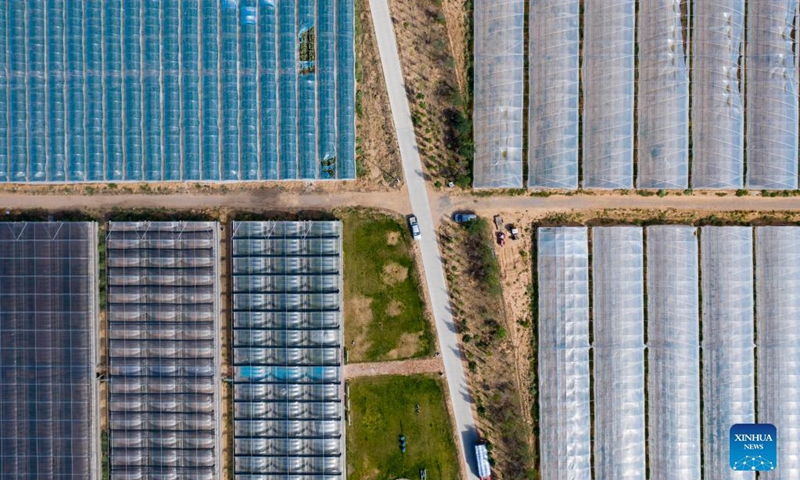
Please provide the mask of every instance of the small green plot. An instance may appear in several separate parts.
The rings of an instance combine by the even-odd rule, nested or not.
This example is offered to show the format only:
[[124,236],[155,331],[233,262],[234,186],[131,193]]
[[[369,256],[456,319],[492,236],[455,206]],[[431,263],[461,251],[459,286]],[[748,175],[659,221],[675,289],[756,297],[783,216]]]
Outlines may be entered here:
[[459,477],[458,462],[442,388],[442,382],[436,377],[416,375],[406,377],[400,376],[372,377],[356,379],[350,382],[351,425],[347,429],[348,480],[389,480],[404,478],[412,480],[419,479],[421,470],[425,468],[427,480],[452,480]]
[[349,362],[366,362],[427,356],[431,354],[433,342],[430,324],[427,320],[416,268],[412,253],[414,246],[406,225],[397,219],[384,214],[352,211],[343,215],[344,282],[346,307],[345,316],[345,338]]

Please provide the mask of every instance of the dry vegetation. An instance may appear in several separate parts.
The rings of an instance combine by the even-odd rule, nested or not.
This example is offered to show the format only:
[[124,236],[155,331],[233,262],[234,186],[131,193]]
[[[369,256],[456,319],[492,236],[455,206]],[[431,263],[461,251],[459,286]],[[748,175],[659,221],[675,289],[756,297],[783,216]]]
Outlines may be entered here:
[[473,149],[471,117],[470,67],[471,57],[470,49],[472,0],[390,0],[390,4],[407,91],[420,152],[429,176],[437,188],[452,181],[464,188],[470,186]]
[[357,144],[356,148],[358,176],[362,181],[367,180],[371,183],[395,188],[401,186],[403,175],[388,96],[370,12],[368,0],[356,0],[356,82]]
[[[451,292],[454,317],[462,334],[463,346],[467,360],[468,375],[476,405],[478,430],[489,442],[495,477],[503,479],[520,479],[535,478],[535,444],[533,433],[531,402],[533,380],[530,376],[532,353],[530,339],[530,306],[522,318],[517,318],[513,309],[509,309],[504,298],[504,288],[507,282],[522,287],[522,297],[529,298],[525,282],[519,283],[520,277],[529,278],[525,267],[515,274],[504,268],[493,251],[494,235],[485,219],[462,227],[447,221],[443,226],[440,234],[447,278]],[[518,243],[507,243],[505,249],[518,248]]]

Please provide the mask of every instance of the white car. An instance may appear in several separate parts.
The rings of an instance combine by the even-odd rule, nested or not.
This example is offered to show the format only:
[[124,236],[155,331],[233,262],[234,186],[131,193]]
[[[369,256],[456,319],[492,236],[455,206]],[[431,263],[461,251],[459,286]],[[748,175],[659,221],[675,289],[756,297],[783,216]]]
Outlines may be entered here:
[[409,226],[414,239],[421,239],[421,233],[416,216],[412,215],[408,219]]

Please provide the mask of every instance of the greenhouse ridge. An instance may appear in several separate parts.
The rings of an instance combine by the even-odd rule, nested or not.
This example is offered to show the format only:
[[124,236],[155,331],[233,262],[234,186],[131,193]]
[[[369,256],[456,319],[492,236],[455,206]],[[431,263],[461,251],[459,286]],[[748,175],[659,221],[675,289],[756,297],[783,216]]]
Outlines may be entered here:
[[[792,190],[798,188],[798,42],[795,30],[798,22],[797,0],[748,1],[742,0],[699,1],[571,0],[475,0],[475,137],[474,184],[475,188],[606,189],[741,189]],[[523,101],[526,90],[530,102],[527,118],[527,183],[523,177]],[[528,80],[526,85],[524,64],[525,6],[530,2]]]
[[682,478],[733,479],[728,456],[729,429],[736,423],[769,423],[782,426],[779,447],[781,479],[800,476],[800,438],[792,415],[800,382],[796,369],[800,353],[796,345],[799,298],[796,292],[800,227],[701,227],[674,225],[646,227],[550,227],[538,229],[539,375],[541,426],[542,477],[549,479],[571,478],[576,473],[599,478],[643,478],[660,472]]
[[44,2],[4,2],[0,8],[0,182],[207,181],[355,179],[355,65],[353,0],[324,1],[302,0],[171,0],[157,1],[109,0],[59,0]]

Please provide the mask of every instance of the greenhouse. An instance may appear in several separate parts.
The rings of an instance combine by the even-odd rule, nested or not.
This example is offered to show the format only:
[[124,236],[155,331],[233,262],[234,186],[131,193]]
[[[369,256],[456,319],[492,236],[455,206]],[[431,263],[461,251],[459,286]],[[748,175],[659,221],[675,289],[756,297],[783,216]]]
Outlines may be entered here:
[[342,349],[342,267],[341,222],[320,222],[234,222],[232,237],[233,347],[234,383],[234,476],[248,480],[286,478],[344,479],[344,451]]
[[582,140],[583,138],[583,188],[612,189],[633,188],[634,108],[634,75],[636,4],[635,0],[586,0],[585,5],[583,39],[582,89],[584,99]]
[[110,222],[106,240],[107,263],[109,395],[108,403],[110,478],[124,480],[135,478],[177,478],[220,479],[220,383],[218,227],[217,222]]
[[793,38],[797,8],[797,0],[763,0],[748,3],[747,14],[746,72],[747,118],[747,187],[755,189],[794,190],[798,185],[798,95]]
[[776,480],[791,480],[800,478],[800,227],[758,227],[755,232],[756,238],[756,294],[758,373],[758,422],[775,424],[779,430],[778,453],[778,469],[764,476]]
[[587,228],[540,228],[538,232],[538,276],[539,362],[538,367],[542,480],[591,478],[591,435],[589,357],[589,254]]
[[672,0],[653,0],[639,3],[639,9],[637,37],[638,41],[638,74],[637,107],[638,113],[637,188],[685,189],[689,185],[689,83],[684,36],[689,30],[681,22],[681,2]]
[[530,23],[530,65],[529,148],[528,155],[529,167],[528,187],[574,189],[578,188],[579,75],[579,0],[544,0],[531,2]]
[[701,479],[700,436],[700,377],[698,245],[696,228],[689,226],[651,226],[646,229],[647,257],[647,325],[648,351],[648,393],[649,469],[652,478]]
[[0,477],[12,479],[100,479],[100,428],[96,374],[98,359],[97,345],[98,305],[96,276],[97,228],[96,223],[2,223],[0,229],[0,374]]
[[751,227],[701,227],[702,307],[702,341],[703,359],[702,372],[703,410],[702,414],[703,438],[704,478],[708,480],[753,479],[755,474],[731,471],[729,461],[729,431],[731,426],[738,423],[753,423],[755,419],[755,360],[753,338],[754,323],[753,312],[753,254],[752,231]]
[[645,396],[644,323],[644,263],[642,230],[637,227],[600,227],[592,229],[593,329],[594,372],[594,477],[600,479],[612,479],[645,478]]
[[474,55],[475,59],[473,124],[475,149],[474,162],[474,179],[473,184],[475,188],[521,188],[523,184],[523,111],[524,76],[524,46],[525,0],[476,0],[474,7]]
[[6,71],[0,82],[0,182],[207,181],[355,179],[355,93],[354,0],[321,3],[310,0],[165,0],[160,2],[120,0],[55,0],[47,2],[3,2],[0,12],[0,71]]
[[692,126],[693,130],[692,147],[692,189],[737,189],[743,186],[743,129],[744,119],[741,89],[739,82],[739,62],[742,45],[744,0],[722,0],[713,2],[693,2],[692,57]]

